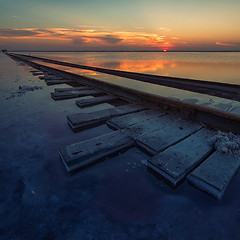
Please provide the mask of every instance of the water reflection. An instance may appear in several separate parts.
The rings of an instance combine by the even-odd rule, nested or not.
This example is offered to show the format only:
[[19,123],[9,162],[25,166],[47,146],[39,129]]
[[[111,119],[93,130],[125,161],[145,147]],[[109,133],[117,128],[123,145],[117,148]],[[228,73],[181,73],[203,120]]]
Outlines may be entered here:
[[154,73],[159,71],[160,70],[170,67],[170,68],[175,67],[176,67],[176,62],[172,61],[162,60],[163,61],[147,60],[143,61],[135,60],[125,60],[121,61],[117,61],[119,62],[114,61],[108,62],[97,62],[96,64],[99,66],[107,68],[110,66],[115,66],[114,70],[115,69],[125,71],[137,72],[148,73]]
[[147,53],[141,52],[86,52],[46,53],[32,53],[32,55],[38,55],[42,57],[50,58],[58,60],[98,67],[108,68],[112,69],[158,75],[195,79],[240,84],[240,52],[225,52],[211,53],[191,52],[185,53],[181,52],[177,53],[171,52],[164,53],[156,52]]
[[141,61],[135,60],[125,60],[119,61],[94,62],[94,64],[91,62],[86,62],[86,65],[92,66],[96,66],[105,68],[109,68],[123,71],[127,71],[158,75],[175,77],[186,78],[201,80],[205,80],[219,82],[223,82],[239,84],[240,82],[240,64],[214,63],[202,63],[194,62],[172,61],[164,60],[160,61],[148,60]]
[[[75,68],[58,65],[56,64],[44,63],[44,65],[62,70],[73,73],[86,76],[87,77],[92,77],[101,81],[106,82],[112,83],[119,86],[124,86],[130,89],[134,89],[142,92],[156,95],[167,98],[195,104],[199,105],[206,106],[216,109],[228,112],[234,110],[234,113],[239,115],[239,110],[235,111],[234,109],[239,109],[239,102],[199,93],[178,89],[159,85],[142,82],[126,78],[111,75],[102,73],[98,73],[90,70],[86,70]],[[171,68],[172,61],[167,63],[163,66],[163,70],[165,66]],[[39,61],[33,61],[35,62],[43,64],[43,62]]]

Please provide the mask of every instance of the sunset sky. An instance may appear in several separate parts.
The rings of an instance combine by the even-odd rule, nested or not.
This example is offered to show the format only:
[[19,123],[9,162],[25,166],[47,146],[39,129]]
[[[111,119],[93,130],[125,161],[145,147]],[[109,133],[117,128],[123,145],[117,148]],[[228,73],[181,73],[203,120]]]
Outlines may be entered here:
[[123,50],[178,51],[205,51],[203,50],[224,51],[240,50],[240,0],[120,0],[67,0],[0,0],[0,49],[6,48],[10,50],[60,50],[64,51],[85,50],[97,51],[106,50]]

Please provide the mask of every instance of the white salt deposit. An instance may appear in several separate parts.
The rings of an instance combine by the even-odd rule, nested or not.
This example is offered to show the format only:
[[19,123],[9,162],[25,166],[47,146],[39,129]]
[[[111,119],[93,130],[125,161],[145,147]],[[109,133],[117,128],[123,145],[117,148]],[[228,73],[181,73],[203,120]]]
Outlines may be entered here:
[[23,86],[19,86],[19,90],[11,93],[11,96],[6,98],[6,100],[7,100],[13,97],[17,96],[19,97],[25,94],[26,92],[33,91],[41,89],[43,89],[43,87],[41,86],[35,86],[21,85]]
[[21,90],[18,92],[24,92],[38,90],[43,88],[40,86],[34,86],[22,85],[24,86],[19,86],[19,90]]
[[240,152],[240,136],[235,135],[231,133],[227,133],[221,132],[219,131],[214,137],[210,138],[209,143],[210,144],[214,146],[216,150],[225,154],[228,153],[232,153],[234,154]]

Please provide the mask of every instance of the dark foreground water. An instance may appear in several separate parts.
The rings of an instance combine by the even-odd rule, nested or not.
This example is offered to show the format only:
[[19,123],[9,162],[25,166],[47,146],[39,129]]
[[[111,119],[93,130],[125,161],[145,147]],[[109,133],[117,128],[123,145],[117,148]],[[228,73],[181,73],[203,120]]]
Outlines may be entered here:
[[[50,93],[55,88],[46,86],[44,82],[33,76],[29,73],[29,67],[20,65],[1,53],[0,58],[0,107],[1,111],[0,120],[0,231],[0,239],[84,239],[109,240],[144,239],[148,240],[177,239],[234,239],[239,239],[240,209],[240,194],[239,190],[240,174],[238,173],[228,188],[222,201],[218,202],[185,182],[174,190],[147,170],[145,163],[149,157],[135,147],[121,154],[82,170],[72,176],[68,175],[58,155],[58,148],[65,145],[100,135],[111,131],[105,125],[89,130],[74,134],[67,125],[66,118],[68,114],[81,111],[75,106],[75,99],[55,102],[50,97]],[[19,85],[42,86],[42,90],[33,91],[20,96],[11,93],[18,91]],[[111,107],[108,105],[102,105],[98,107],[104,108]]]

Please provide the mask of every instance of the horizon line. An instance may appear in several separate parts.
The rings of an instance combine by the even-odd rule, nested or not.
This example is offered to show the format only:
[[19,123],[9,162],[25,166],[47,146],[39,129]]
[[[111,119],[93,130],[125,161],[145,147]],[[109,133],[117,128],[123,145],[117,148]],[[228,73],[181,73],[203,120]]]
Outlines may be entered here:
[[172,50],[166,51],[158,50],[160,51],[154,50],[7,50],[7,52],[160,52],[164,53],[169,52],[240,52],[240,50],[224,50],[220,51],[214,50]]

